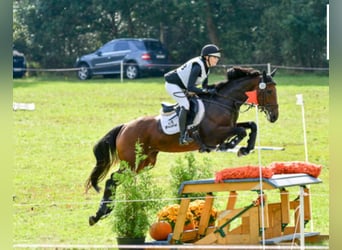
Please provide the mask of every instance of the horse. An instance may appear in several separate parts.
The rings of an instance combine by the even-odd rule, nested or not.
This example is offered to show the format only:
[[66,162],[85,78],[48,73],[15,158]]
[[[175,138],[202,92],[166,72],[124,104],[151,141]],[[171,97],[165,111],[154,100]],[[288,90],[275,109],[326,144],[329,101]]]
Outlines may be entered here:
[[[245,92],[256,91],[258,104],[257,108],[266,114],[267,120],[272,123],[276,122],[278,118],[278,109],[276,84],[273,79],[276,69],[267,75],[265,71],[261,72],[253,68],[234,67],[227,70],[227,79],[212,85],[216,90],[216,94],[200,94],[194,98],[202,101],[205,111],[204,115],[197,126],[189,130],[190,136],[195,140],[187,145],[179,145],[179,133],[171,134],[165,134],[161,128],[161,119],[159,115],[141,117],[113,128],[94,145],[93,152],[96,159],[96,164],[85,184],[86,192],[93,187],[96,191],[100,192],[99,182],[106,177],[112,165],[124,160],[136,173],[148,166],[155,166],[159,152],[167,152],[171,153],[192,151],[207,152],[219,150],[223,151],[235,147],[247,134],[246,130],[251,129],[246,147],[239,147],[238,156],[246,155],[254,148],[257,131],[257,125],[253,122],[245,122],[237,123],[241,105],[245,103],[248,97]],[[115,199],[115,191],[118,184],[113,179],[114,171],[106,181],[103,196],[97,214],[89,217],[89,225],[94,225],[98,220],[106,217],[113,210],[109,204]],[[136,145],[137,141],[141,145],[144,158],[135,167],[136,155]],[[115,173],[121,173],[119,168]]]

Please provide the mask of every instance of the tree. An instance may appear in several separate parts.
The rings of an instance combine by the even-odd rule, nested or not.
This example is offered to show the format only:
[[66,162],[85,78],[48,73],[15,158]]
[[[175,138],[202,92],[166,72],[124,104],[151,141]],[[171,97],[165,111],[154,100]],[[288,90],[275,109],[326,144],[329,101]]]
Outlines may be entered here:
[[259,45],[255,53],[255,60],[261,62],[267,60],[273,63],[291,66],[318,67],[327,66],[326,56],[326,11],[325,7],[328,1],[322,1],[293,0],[289,1],[280,1],[278,5],[271,5],[265,12],[261,21],[262,25],[258,33],[258,37],[257,41]]
[[327,66],[326,55],[326,5],[329,0],[275,0],[271,1],[251,0],[190,0],[152,0],[148,1],[130,0],[86,0],[80,1],[56,0],[14,0],[13,5],[13,39],[15,46],[20,48],[27,56],[28,62],[35,62],[37,66],[50,68],[55,67],[72,67],[77,56],[92,52],[103,44],[115,38],[126,37],[147,37],[160,38],[169,51],[173,62],[179,64],[192,57],[199,55],[202,46],[208,43],[216,43],[223,51],[222,64],[248,64],[269,62],[282,65],[313,67]]

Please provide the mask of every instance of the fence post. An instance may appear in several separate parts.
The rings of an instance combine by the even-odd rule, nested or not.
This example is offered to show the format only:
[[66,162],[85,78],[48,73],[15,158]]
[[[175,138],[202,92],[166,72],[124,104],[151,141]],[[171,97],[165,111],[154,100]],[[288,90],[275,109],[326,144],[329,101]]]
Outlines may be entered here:
[[269,63],[267,63],[267,74],[270,74],[271,72],[271,64]]
[[120,77],[122,83],[123,81],[123,73],[124,75],[123,70],[123,59],[120,63]]

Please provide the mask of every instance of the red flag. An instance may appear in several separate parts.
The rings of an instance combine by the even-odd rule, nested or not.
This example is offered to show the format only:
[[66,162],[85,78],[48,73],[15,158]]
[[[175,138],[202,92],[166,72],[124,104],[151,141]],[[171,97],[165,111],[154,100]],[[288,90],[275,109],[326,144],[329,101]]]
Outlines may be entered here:
[[244,93],[248,96],[248,100],[247,98],[246,103],[252,104],[256,104],[256,105],[258,104],[257,95],[257,90],[253,90],[255,91],[249,91]]

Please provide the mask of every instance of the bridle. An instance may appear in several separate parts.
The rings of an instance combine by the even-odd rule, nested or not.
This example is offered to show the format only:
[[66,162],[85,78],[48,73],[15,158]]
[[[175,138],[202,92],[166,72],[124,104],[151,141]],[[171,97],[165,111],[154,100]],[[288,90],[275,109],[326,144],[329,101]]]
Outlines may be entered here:
[[[267,75],[263,74],[259,81],[258,86],[256,90],[257,91],[258,109],[262,112],[267,112],[268,108],[272,108],[273,107],[278,108],[278,104],[270,104],[266,103],[267,99],[267,96],[271,94],[267,88],[267,86],[271,85],[275,85],[277,84],[273,81],[267,81]],[[248,104],[242,101],[236,99],[230,96],[228,96],[218,93],[216,93],[217,96],[227,100],[231,100],[234,103],[239,105],[240,106],[241,104],[245,104],[249,106],[246,110],[242,112],[240,111],[242,113],[247,111],[254,106],[256,105],[254,104]],[[224,106],[229,107],[228,105],[222,105],[220,106]],[[216,102],[212,101],[210,101],[214,103]]]
[[267,77],[264,73],[262,77],[260,80],[257,91],[257,99],[259,104],[258,105],[258,109],[262,112],[266,112],[268,108],[272,108],[273,107],[278,108],[278,104],[266,104],[267,96],[271,94],[267,88],[267,86],[274,85],[276,85],[276,83],[272,81],[267,82]]

